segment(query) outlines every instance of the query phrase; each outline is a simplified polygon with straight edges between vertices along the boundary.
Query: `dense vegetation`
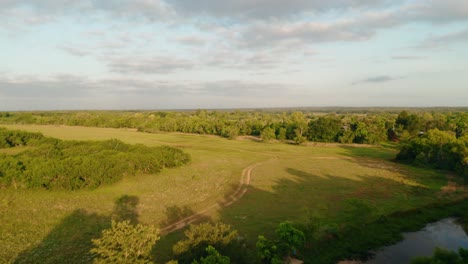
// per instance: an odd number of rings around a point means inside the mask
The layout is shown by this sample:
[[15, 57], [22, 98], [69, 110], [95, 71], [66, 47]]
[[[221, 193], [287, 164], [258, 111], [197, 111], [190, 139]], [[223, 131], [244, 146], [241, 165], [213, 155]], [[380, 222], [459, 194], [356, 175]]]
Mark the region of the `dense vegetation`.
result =
[[429, 166], [439, 169], [454, 170], [463, 176], [468, 178], [468, 135], [457, 138], [454, 133], [440, 131], [437, 129], [433, 129], [418, 137], [409, 139], [407, 143], [403, 145], [400, 152], [397, 156], [398, 160], [408, 161], [418, 165]]
[[468, 264], [468, 249], [461, 248], [456, 252], [451, 251], [440, 248], [436, 248], [433, 257], [416, 257], [411, 260], [411, 264]]
[[41, 112], [26, 112], [0, 113], [0, 122], [22, 124], [39, 124], [81, 126], [119, 128], [132, 128], [147, 132], [176, 132], [217, 135], [229, 138], [234, 138], [238, 136], [261, 136], [267, 141], [272, 139], [285, 140], [294, 140], [297, 144], [308, 140], [313, 141], [351, 143], [366, 143], [373, 144], [389, 140], [396, 141], [418, 135], [419, 132], [437, 128], [438, 130], [454, 132], [458, 138], [466, 133], [468, 121], [468, 112], [463, 108], [455, 112], [431, 112], [417, 111], [411, 112], [403, 111], [399, 113], [393, 112], [371, 112], [330, 114], [318, 113], [312, 110], [294, 111], [209, 111], [202, 110], [192, 111], [163, 111], [131, 112], [93, 111]]
[[138, 173], [146, 173], [150, 174], [159, 172], [162, 168], [179, 166], [186, 163], [191, 159], [188, 155], [177, 149], [169, 147], [147, 147], [143, 145], [129, 145], [115, 139], [104, 141], [64, 141], [57, 139], [45, 137], [41, 134], [28, 132], [0, 129], [0, 148], [22, 148], [20, 152], [15, 154], [5, 153], [0, 153], [0, 187], [60, 189], [74, 190], [84, 188], [95, 188], [101, 185], [115, 182], [125, 175], [132, 175]]

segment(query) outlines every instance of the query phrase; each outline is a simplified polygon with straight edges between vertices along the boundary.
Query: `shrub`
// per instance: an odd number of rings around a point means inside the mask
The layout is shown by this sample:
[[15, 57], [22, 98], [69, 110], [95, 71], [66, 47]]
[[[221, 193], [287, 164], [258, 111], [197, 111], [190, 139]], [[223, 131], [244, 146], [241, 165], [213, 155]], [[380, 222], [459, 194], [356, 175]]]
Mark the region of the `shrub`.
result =
[[90, 251], [96, 256], [93, 263], [152, 263], [151, 258], [151, 250], [156, 241], [159, 240], [159, 231], [152, 227], [139, 224], [135, 226], [131, 225], [129, 221], [118, 222], [112, 221], [112, 225], [110, 229], [107, 229], [102, 232], [102, 237], [98, 239], [93, 239], [92, 241], [95, 247]]

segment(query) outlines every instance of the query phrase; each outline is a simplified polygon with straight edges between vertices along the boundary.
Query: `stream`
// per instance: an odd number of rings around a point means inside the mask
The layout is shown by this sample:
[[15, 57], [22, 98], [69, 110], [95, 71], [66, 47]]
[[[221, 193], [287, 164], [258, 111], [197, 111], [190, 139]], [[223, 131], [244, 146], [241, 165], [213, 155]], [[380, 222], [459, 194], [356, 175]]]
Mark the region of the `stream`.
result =
[[379, 250], [372, 252], [376, 255], [371, 259], [365, 262], [367, 264], [376, 264], [409, 263], [412, 258], [418, 256], [432, 256], [435, 248], [438, 247], [444, 248], [450, 250], [457, 251], [459, 247], [468, 248], [468, 237], [462, 227], [458, 224], [454, 218], [446, 218], [427, 225], [421, 230], [416, 232], [409, 232], [403, 234], [404, 239], [396, 244], [382, 248]]

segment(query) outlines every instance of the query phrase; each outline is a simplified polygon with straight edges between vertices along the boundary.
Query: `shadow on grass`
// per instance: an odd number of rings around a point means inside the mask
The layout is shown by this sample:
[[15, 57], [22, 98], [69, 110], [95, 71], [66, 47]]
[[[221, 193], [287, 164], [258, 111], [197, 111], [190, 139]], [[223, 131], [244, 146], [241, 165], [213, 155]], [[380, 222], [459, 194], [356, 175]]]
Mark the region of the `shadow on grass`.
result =
[[374, 158], [378, 158], [388, 160], [394, 160], [398, 151], [396, 147], [392, 147], [378, 146], [373, 147], [369, 147], [349, 146], [341, 146], [342, 148], [346, 150], [346, 151], [345, 155], [354, 158], [359, 157]]
[[120, 197], [115, 201], [114, 212], [112, 218], [113, 220], [118, 222], [123, 221], [128, 221], [135, 226], [138, 222], [138, 218], [139, 216], [137, 210], [137, 206], [139, 202], [139, 197], [135, 196], [124, 195]]
[[101, 232], [105, 229], [110, 228], [112, 219], [120, 221], [128, 220], [135, 224], [138, 222], [138, 215], [136, 209], [139, 199], [135, 196], [124, 195], [116, 200], [114, 210], [113, 216], [101, 215], [89, 212], [84, 209], [78, 209], [73, 212], [62, 220], [61, 223], [51, 230], [49, 234], [35, 247], [22, 252], [16, 259], [14, 263], [92, 263], [93, 255], [89, 252], [93, 245], [91, 240], [101, 236]]
[[[284, 168], [290, 177], [277, 179], [275, 183], [257, 187], [249, 186], [248, 191], [239, 201], [220, 211], [221, 217], [220, 221], [231, 225], [245, 238], [249, 248], [254, 249], [258, 235], [264, 235], [274, 240], [276, 236], [274, 231], [282, 221], [291, 221], [309, 231], [309, 239], [306, 247], [299, 251], [299, 256], [303, 257], [312, 263], [336, 263], [335, 261], [346, 258], [360, 258], [368, 256], [367, 251], [398, 239], [400, 230], [396, 228], [387, 231], [377, 232], [378, 227], [371, 230], [376, 234], [365, 233], [366, 226], [401, 210], [409, 210], [437, 202], [435, 195], [438, 191], [428, 188], [421, 189], [407, 184], [390, 179], [361, 174], [351, 178], [341, 177], [330, 174], [323, 174], [317, 175], [293, 168]], [[310, 227], [311, 219], [318, 220], [320, 227]], [[268, 177], [268, 175], [260, 175], [257, 177]], [[257, 178], [254, 172], [252, 178]], [[254, 252], [251, 258], [255, 258]]]
[[165, 211], [166, 219], [160, 222], [160, 226], [163, 228], [179, 221], [187, 217], [194, 215], [195, 213], [190, 207], [186, 206], [181, 207], [174, 205], [172, 206], [167, 206], [165, 207]]
[[17, 258], [14, 263], [92, 263], [92, 255], [89, 251], [93, 246], [91, 240], [100, 236], [102, 230], [110, 227], [110, 217], [99, 215], [94, 213], [90, 213], [83, 209], [78, 209], [66, 217], [59, 225], [55, 227], [41, 243], [35, 247], [21, 253]]
[[370, 168], [383, 169], [402, 174], [414, 181], [420, 184], [436, 190], [447, 184], [447, 179], [446, 175], [450, 174], [450, 172], [440, 170], [436, 170], [429, 168], [413, 166], [409, 164], [396, 161], [396, 155], [398, 152], [395, 146], [392, 145], [390, 149], [385, 147], [365, 148], [347, 147], [345, 146], [341, 147], [346, 150], [345, 155], [349, 157], [354, 158], [353, 161], [361, 166]]

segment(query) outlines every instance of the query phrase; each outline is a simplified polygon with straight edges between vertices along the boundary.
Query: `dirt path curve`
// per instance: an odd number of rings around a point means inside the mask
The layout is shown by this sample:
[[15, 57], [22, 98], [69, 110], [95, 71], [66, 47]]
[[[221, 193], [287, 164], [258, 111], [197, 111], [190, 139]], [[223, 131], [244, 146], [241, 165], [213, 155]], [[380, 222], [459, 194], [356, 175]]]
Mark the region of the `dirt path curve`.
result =
[[160, 229], [163, 234], [171, 233], [172, 232], [181, 229], [190, 224], [208, 215], [208, 213], [214, 210], [226, 207], [236, 202], [245, 195], [248, 190], [248, 186], [250, 185], [252, 171], [257, 167], [272, 161], [277, 158], [253, 164], [243, 169], [241, 176], [240, 183], [237, 189], [233, 193], [226, 197], [224, 201], [211, 205], [198, 212], [194, 214], [184, 218], [172, 224]]

